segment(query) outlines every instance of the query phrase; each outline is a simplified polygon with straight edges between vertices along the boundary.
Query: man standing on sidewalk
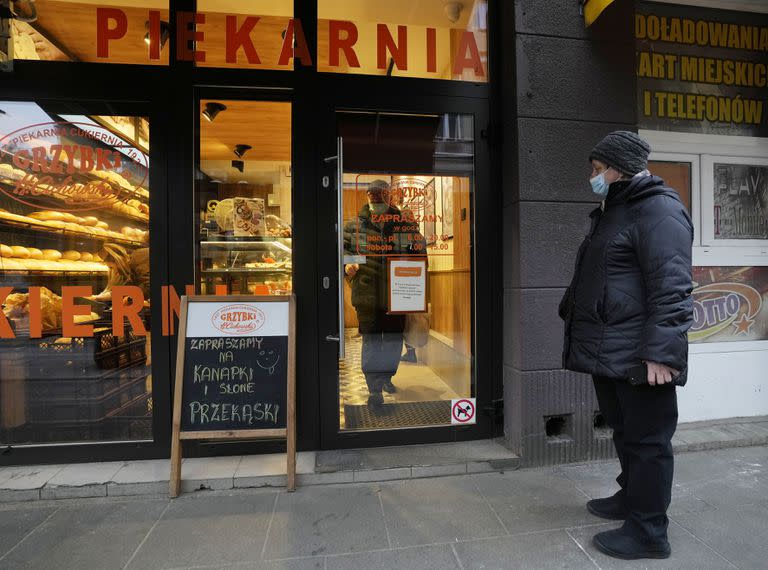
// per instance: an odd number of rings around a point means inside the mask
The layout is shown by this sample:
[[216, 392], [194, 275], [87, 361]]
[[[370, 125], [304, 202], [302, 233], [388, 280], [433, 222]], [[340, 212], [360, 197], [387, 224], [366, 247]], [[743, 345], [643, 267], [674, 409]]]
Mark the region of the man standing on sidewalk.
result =
[[621, 489], [612, 497], [588, 501], [588, 510], [599, 517], [626, 521], [621, 528], [596, 534], [594, 545], [605, 554], [623, 559], [667, 558], [671, 552], [667, 536], [668, 519], [666, 513], [670, 502], [673, 473], [672, 439], [677, 423], [676, 385], [684, 385], [687, 377], [688, 331], [692, 323], [692, 252], [693, 228], [690, 217], [676, 192], [646, 170], [651, 146], [633, 132], [617, 131], [606, 136], [590, 153], [592, 172], [590, 182], [595, 193], [604, 201], [591, 215], [591, 229], [578, 251], [574, 277], [560, 305], [560, 316], [565, 320], [564, 368], [592, 375], [600, 409], [612, 431], [621, 471], [617, 479]]

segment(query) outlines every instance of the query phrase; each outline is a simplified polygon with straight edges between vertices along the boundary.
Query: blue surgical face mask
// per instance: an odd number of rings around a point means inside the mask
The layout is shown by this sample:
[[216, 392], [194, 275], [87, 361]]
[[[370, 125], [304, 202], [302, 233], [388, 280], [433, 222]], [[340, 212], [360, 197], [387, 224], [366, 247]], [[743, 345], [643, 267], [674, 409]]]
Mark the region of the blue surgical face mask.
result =
[[590, 183], [592, 187], [593, 192], [602, 198], [606, 197], [609, 191], [610, 184], [605, 180], [605, 171], [590, 179]]

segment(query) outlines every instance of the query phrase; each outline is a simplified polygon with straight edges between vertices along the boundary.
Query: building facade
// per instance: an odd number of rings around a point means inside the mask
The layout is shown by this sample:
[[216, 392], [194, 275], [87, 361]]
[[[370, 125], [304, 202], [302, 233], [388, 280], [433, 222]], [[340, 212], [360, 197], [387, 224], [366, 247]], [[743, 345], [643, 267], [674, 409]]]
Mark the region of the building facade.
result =
[[[768, 364], [766, 287], [768, 168], [765, 59], [768, 19], [758, 3], [733, 7], [616, 0], [587, 28], [578, 2], [425, 1], [271, 0], [248, 5], [222, 0], [93, 3], [56, 0], [12, 1], [0, 88], [0, 290], [3, 306], [0, 337], [0, 463], [13, 464], [168, 457], [170, 444], [172, 394], [180, 295], [295, 295], [297, 303], [297, 408], [299, 449], [332, 449], [501, 437], [529, 466], [605, 457], [613, 452], [587, 377], [561, 370], [562, 328], [556, 311], [595, 200], [589, 191], [587, 157], [592, 145], [611, 129], [639, 130], [654, 144], [653, 168], [680, 191], [696, 222], [696, 324], [691, 334], [691, 382], [680, 394], [682, 421], [761, 415], [768, 410], [761, 368]], [[184, 456], [272, 452], [281, 448], [279, 442], [189, 443]], [[224, 391], [237, 380], [229, 370], [215, 385]]]

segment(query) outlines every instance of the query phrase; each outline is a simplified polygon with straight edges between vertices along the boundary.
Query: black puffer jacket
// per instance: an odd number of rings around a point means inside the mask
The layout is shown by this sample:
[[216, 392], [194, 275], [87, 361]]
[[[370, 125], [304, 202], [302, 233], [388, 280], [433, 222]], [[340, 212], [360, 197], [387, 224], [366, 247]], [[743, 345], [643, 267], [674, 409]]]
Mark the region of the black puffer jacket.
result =
[[560, 316], [565, 322], [563, 366], [569, 370], [618, 379], [627, 377], [628, 370], [644, 361], [660, 363], [683, 372], [675, 383], [684, 384], [687, 377], [688, 342], [687, 332], [692, 323], [692, 252], [693, 228], [690, 217], [677, 193], [656, 176], [640, 176], [612, 184], [603, 209], [599, 207], [590, 214], [592, 221], [590, 232], [579, 249], [573, 279], [560, 305]]
[[369, 206], [365, 204], [355, 219], [349, 221], [344, 228], [345, 254], [366, 257], [364, 262], [359, 264], [359, 269], [355, 276], [347, 279], [351, 287], [351, 301], [356, 310], [359, 332], [363, 334], [384, 332], [388, 333], [403, 332], [405, 323], [405, 316], [401, 314], [388, 314], [388, 267], [387, 260], [392, 257], [405, 256], [415, 259], [426, 251], [426, 244], [412, 213], [390, 206], [385, 213], [377, 216], [372, 213]]

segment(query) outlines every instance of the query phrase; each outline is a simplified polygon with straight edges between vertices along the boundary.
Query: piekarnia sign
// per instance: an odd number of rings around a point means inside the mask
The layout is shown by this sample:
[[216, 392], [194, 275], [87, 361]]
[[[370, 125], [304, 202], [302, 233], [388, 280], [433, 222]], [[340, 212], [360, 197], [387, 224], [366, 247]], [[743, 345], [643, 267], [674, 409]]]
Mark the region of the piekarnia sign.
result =
[[[253, 39], [258, 30], [260, 16], [225, 15], [225, 63], [236, 64], [241, 51], [250, 65], [260, 65], [262, 61]], [[196, 28], [206, 23], [206, 13], [177, 11], [176, 15], [175, 38], [177, 60], [205, 63], [207, 58], [205, 32]], [[319, 39], [318, 44], [328, 44], [328, 61], [323, 63], [331, 67], [340, 67], [342, 53], [350, 69], [362, 67], [355, 48], [359, 38], [359, 29], [353, 21], [328, 20], [327, 37]], [[97, 38], [96, 53], [98, 58], [109, 59], [111, 47], [125, 38], [128, 33], [129, 20], [125, 10], [109, 7], [98, 7], [96, 11]], [[397, 25], [396, 34], [384, 23], [377, 25], [377, 68], [386, 70], [391, 59], [398, 70], [408, 70], [408, 26]], [[265, 62], [278, 66], [289, 66], [293, 57], [304, 66], [311, 66], [313, 62], [301, 20], [293, 18], [288, 20], [277, 61]], [[460, 75], [466, 70], [473, 70], [477, 77], [485, 76], [477, 40], [473, 32], [466, 29], [460, 33], [452, 70], [453, 75]], [[160, 10], [147, 10], [149, 61], [160, 61], [163, 36]], [[425, 60], [427, 73], [438, 72], [438, 28], [427, 27], [424, 31]]]

